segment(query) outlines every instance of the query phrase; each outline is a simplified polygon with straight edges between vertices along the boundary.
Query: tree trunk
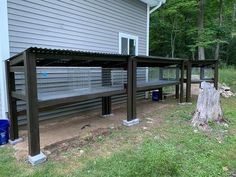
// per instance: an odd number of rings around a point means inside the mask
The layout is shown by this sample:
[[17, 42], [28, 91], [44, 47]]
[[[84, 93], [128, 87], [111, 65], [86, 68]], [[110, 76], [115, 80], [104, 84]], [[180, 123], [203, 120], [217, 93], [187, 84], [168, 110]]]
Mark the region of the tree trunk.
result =
[[[198, 35], [200, 39], [202, 34], [203, 33], [204, 27], [204, 8], [205, 0], [199, 0], [199, 7], [198, 22]], [[205, 51], [203, 46], [198, 46], [198, 59], [201, 60], [205, 60]]]
[[174, 58], [175, 56], [175, 48], [176, 34], [176, 28], [175, 30], [176, 26], [176, 18], [174, 18], [173, 25], [172, 24], [171, 38], [171, 57]]
[[171, 58], [174, 58], [175, 56], [175, 44], [176, 34], [177, 33], [173, 32], [171, 34]]
[[[223, 0], [220, 0], [219, 5], [219, 25], [221, 28], [223, 21]], [[220, 45], [220, 44], [218, 41], [216, 45], [215, 55], [215, 59], [218, 60], [219, 60]], [[217, 37], [218, 39], [219, 41], [219, 36]]]
[[199, 96], [198, 95], [197, 107], [193, 116], [192, 123], [193, 126], [196, 127], [206, 129], [204, 128], [208, 127], [208, 123], [209, 121], [212, 122], [212, 121], [220, 123], [221, 122], [223, 122], [223, 114], [220, 103], [220, 94], [211, 84], [206, 82], [202, 82], [201, 85], [201, 90]]

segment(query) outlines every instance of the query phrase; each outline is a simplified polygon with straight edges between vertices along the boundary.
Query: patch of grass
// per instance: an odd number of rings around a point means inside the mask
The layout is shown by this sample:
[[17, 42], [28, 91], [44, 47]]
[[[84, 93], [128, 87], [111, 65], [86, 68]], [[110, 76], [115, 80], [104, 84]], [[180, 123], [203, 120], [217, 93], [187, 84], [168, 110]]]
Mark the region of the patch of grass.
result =
[[81, 171], [77, 171], [74, 175], [79, 174], [83, 174], [83, 176], [99, 176], [103, 177], [116, 176], [124, 176], [131, 177], [135, 176], [139, 177], [148, 176], [176, 176], [180, 175], [179, 166], [176, 160], [180, 158], [176, 152], [174, 147], [167, 144], [152, 142], [151, 140], [147, 140], [142, 146], [119, 153], [115, 154], [111, 158], [105, 159], [101, 159], [99, 158], [92, 162], [87, 164], [89, 165]]
[[10, 176], [14, 176], [16, 174], [21, 174], [23, 171], [23, 169], [17, 168], [17, 164], [14, 161], [13, 154], [13, 150], [9, 148], [5, 147], [4, 148], [0, 148], [0, 175], [1, 177]]
[[[154, 129], [152, 133], [155, 136], [148, 137], [140, 146], [129, 149], [122, 152], [116, 153], [110, 157], [106, 158], [96, 158], [95, 160], [89, 161], [84, 169], [80, 170], [76, 170], [72, 176], [81, 175], [88, 177], [98, 176], [99, 177], [113, 176], [128, 177], [135, 176], [139, 177], [144, 176], [179, 176], [183, 177], [198, 176], [221, 176], [219, 177], [227, 176], [236, 169], [236, 138], [235, 134], [227, 134], [224, 139], [224, 142], [220, 143], [216, 138], [219, 132], [212, 132], [212, 136], [202, 132], [194, 133], [192, 128], [189, 125], [188, 121], [179, 123], [180, 116], [185, 115], [185, 110], [181, 107], [177, 107], [167, 118], [161, 129]], [[163, 139], [158, 136], [164, 130], [168, 135], [168, 137]], [[230, 124], [232, 130], [236, 128], [235, 123]], [[236, 115], [235, 111], [229, 113], [235, 115]], [[224, 168], [229, 169], [229, 171], [224, 171]], [[193, 106], [188, 106], [189, 110]], [[236, 103], [234, 99], [233, 103]], [[235, 119], [232, 116], [231, 119]]]
[[220, 83], [225, 83], [229, 86], [230, 86], [233, 91], [236, 92], [236, 70], [233, 66], [230, 66], [223, 68], [219, 70], [219, 79]]

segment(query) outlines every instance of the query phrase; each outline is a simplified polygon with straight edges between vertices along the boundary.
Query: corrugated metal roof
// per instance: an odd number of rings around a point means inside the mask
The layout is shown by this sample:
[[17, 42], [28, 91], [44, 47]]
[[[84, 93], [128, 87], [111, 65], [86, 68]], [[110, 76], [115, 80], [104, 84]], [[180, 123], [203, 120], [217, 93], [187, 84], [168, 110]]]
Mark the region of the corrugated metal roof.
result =
[[129, 57], [129, 55], [125, 55], [116, 53], [110, 53], [96, 52], [86, 51], [72, 50], [58, 49], [42, 48], [35, 47], [31, 47], [27, 49], [26, 50], [33, 53], [48, 54], [53, 54], [70, 55], [75, 55], [84, 56], [82, 55], [91, 56], [112, 56], [116, 57], [116, 56], [120, 57], [118, 56], [125, 57]]

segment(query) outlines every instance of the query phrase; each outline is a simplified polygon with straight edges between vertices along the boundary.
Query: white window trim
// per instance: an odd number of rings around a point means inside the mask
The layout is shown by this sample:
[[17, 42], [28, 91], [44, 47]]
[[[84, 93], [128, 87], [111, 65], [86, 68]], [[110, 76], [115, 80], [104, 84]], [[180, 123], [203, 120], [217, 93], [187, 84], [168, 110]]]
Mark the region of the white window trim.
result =
[[[139, 49], [138, 45], [139, 47], [138, 43], [139, 44], [138, 40], [138, 36], [128, 34], [120, 32], [119, 33], [119, 54], [121, 54], [121, 40], [122, 36], [124, 38], [132, 39], [136, 41], [135, 46], [135, 52], [137, 56], [138, 54], [138, 47]], [[128, 41], [128, 47], [129, 45], [129, 39]], [[128, 48], [128, 54], [129, 52], [129, 46]]]
[[1, 1], [0, 10], [0, 27], [1, 25], [0, 32], [0, 73], [0, 94], [1, 100], [2, 112], [0, 115], [0, 116], [4, 116], [1, 118], [6, 118], [7, 106], [6, 86], [5, 69], [5, 60], [9, 58], [10, 57], [9, 40], [8, 21], [7, 4], [7, 0], [3, 0]]

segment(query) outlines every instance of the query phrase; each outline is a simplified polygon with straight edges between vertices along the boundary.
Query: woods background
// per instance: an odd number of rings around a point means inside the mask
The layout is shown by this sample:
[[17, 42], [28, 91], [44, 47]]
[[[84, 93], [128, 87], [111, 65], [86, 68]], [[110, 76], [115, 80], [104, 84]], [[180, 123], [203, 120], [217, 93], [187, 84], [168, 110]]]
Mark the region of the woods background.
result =
[[231, 65], [236, 65], [236, 31], [235, 27], [236, 17], [236, 0], [212, 0], [214, 1], [206, 0], [168, 0], [164, 6], [159, 10], [151, 14], [150, 29], [150, 54], [160, 56], [182, 58], [198, 60], [209, 59], [220, 59], [222, 64]]

